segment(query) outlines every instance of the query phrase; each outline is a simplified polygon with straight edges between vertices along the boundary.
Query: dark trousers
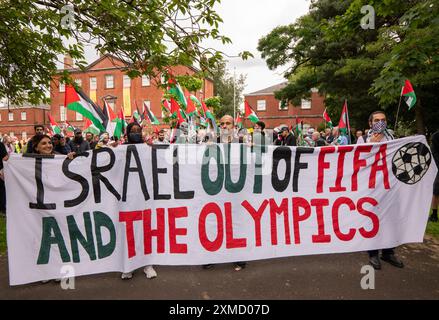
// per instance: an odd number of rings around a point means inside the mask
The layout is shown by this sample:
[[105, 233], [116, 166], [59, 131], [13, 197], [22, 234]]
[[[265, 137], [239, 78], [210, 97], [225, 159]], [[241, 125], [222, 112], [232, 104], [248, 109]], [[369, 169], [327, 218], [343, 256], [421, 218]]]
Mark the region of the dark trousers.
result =
[[[390, 255], [394, 254], [394, 249], [396, 248], [390, 248], [386, 249], [382, 249], [382, 254], [385, 255]], [[379, 254], [379, 250], [370, 250], [372, 251], [368, 251], [369, 257], [378, 256]]]
[[0, 211], [5, 212], [6, 212], [6, 195], [5, 184], [3, 180], [1, 178], [0, 180]]

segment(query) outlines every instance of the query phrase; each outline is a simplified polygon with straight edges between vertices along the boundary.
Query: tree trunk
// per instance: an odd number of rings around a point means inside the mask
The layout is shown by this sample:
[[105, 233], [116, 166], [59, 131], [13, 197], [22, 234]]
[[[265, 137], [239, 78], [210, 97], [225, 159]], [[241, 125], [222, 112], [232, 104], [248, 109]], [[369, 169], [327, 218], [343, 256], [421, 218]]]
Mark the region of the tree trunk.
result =
[[416, 123], [417, 133], [420, 134], [425, 135], [425, 131], [424, 116], [423, 108], [422, 106], [421, 99], [418, 99], [417, 105], [413, 108], [415, 108], [415, 113]]

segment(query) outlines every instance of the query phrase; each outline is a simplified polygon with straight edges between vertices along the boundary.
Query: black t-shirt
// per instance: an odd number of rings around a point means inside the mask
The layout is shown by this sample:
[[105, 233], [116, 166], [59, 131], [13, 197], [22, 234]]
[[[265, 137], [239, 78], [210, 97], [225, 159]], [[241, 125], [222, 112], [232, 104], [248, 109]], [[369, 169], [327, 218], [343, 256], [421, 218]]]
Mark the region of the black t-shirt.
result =
[[0, 170], [3, 169], [3, 159], [7, 154], [8, 156], [8, 153], [6, 149], [6, 148], [3, 143], [0, 143]]

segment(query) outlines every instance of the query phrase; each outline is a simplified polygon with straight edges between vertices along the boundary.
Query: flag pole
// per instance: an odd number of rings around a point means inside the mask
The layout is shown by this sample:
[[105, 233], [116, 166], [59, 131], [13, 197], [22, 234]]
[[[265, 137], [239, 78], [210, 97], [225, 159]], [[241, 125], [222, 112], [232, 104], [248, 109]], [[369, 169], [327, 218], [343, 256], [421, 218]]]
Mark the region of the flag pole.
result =
[[351, 135], [350, 126], [349, 115], [347, 103], [347, 99], [345, 99], [346, 110], [347, 118], [347, 127], [348, 143], [351, 144]]
[[401, 92], [398, 106], [397, 113], [395, 121], [394, 129], [394, 133], [396, 131], [397, 123], [400, 107], [402, 99], [402, 94], [404, 89], [404, 85], [401, 90]]

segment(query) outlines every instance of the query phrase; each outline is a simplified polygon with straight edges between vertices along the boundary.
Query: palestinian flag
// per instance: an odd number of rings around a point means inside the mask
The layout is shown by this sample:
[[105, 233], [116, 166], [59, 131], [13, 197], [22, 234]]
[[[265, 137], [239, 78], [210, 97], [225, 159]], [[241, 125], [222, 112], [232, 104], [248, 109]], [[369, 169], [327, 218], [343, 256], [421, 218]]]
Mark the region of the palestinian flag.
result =
[[65, 125], [67, 130], [68, 131], [73, 133], [76, 128], [71, 124], [67, 121], [65, 121]]
[[327, 115], [326, 107], [323, 114], [323, 117], [329, 127], [332, 128], [333, 126], [332, 122], [328, 114]]
[[348, 138], [349, 144], [350, 142], [350, 136], [349, 132], [350, 132], [349, 118], [347, 105], [347, 101], [345, 99], [345, 101], [342, 112], [338, 127], [339, 127], [340, 131], [340, 133], [346, 135]]
[[169, 104], [168, 99], [167, 101], [166, 99], [162, 101], [162, 108], [169, 113], [171, 113], [171, 108]]
[[182, 89], [179, 83], [174, 79], [170, 79], [168, 82], [168, 92], [174, 96], [184, 107], [186, 110], [187, 106], [187, 103], [186, 98]]
[[61, 130], [58, 124], [57, 123], [49, 113], [48, 112], [48, 116], [50, 123], [50, 127], [53, 134], [61, 134]]
[[242, 118], [239, 112], [238, 114], [237, 112], [236, 116], [235, 123], [238, 129], [239, 127], [239, 129], [243, 128], [243, 123]]
[[120, 120], [121, 118], [122, 128], [122, 133], [124, 133], [127, 126], [127, 122], [126, 122], [124, 113], [123, 108], [122, 106], [119, 112], [118, 117]]
[[245, 101], [245, 118], [249, 119], [251, 122], [255, 123], [260, 120], [259, 119], [256, 114], [252, 109], [248, 103], [249, 102]]
[[196, 109], [194, 101], [192, 100], [190, 96], [187, 96], [187, 106], [186, 113], [188, 117], [192, 117], [196, 115], [197, 113], [197, 109]]
[[93, 123], [95, 127], [102, 131], [105, 131], [105, 128], [103, 124], [105, 120], [102, 110], [80, 90], [78, 91], [71, 85], [66, 85], [65, 90], [65, 106], [67, 106], [67, 109], [73, 110], [81, 114], [88, 119]]
[[112, 137], [117, 137], [119, 140], [122, 133], [123, 126], [122, 119], [119, 119], [113, 111], [111, 107], [108, 105], [106, 101], [104, 101], [104, 114], [107, 120], [106, 128], [106, 132], [108, 132], [111, 138]]
[[[84, 133], [90, 132], [91, 133], [94, 135], [99, 135], [101, 131], [100, 129], [98, 129], [87, 117], [85, 120], [83, 132]], [[103, 131], [105, 131], [106, 130], [102, 130]]]
[[140, 126], [142, 122], [142, 120], [139, 112], [136, 108], [132, 114], [130, 121], [130, 123], [135, 122], [137, 122]]
[[415, 93], [411, 84], [409, 80], [406, 80], [405, 83], [404, 87], [402, 89], [402, 94], [404, 97], [404, 99], [409, 108], [409, 110], [413, 107], [414, 107], [417, 101], [417, 99]]
[[204, 118], [209, 119], [211, 120], [213, 127], [214, 131], [217, 132], [217, 127], [216, 120], [214, 116], [206, 105], [205, 102], [202, 101], [201, 104], [202, 104], [202, 108], [204, 113]]
[[144, 110], [146, 118], [151, 122], [151, 124], [155, 125], [159, 125], [160, 123], [159, 121], [153, 113], [152, 111], [144, 101]]

